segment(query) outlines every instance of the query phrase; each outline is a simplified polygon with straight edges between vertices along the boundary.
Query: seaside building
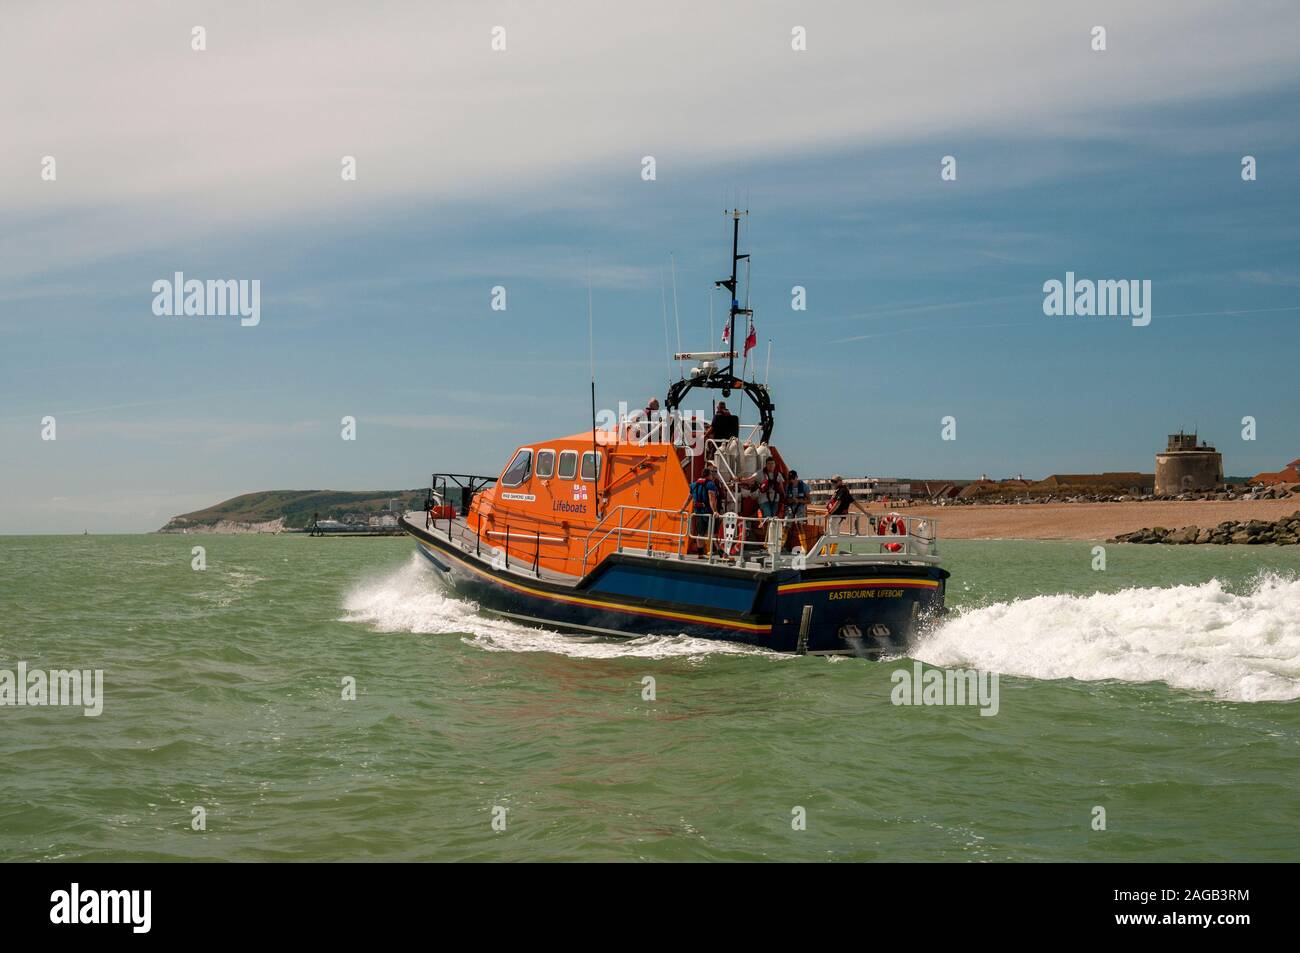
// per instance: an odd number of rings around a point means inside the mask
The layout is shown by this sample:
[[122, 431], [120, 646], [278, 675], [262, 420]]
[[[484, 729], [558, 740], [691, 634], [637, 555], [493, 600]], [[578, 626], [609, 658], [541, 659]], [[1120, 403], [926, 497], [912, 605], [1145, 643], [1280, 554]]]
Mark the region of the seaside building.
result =
[[1176, 434], [1169, 435], [1166, 450], [1156, 455], [1155, 494], [1160, 495], [1175, 495], [1188, 492], [1212, 491], [1224, 485], [1222, 455], [1204, 441], [1197, 443], [1197, 433], [1186, 434], [1181, 431]]
[[1250, 478], [1248, 482], [1255, 485], [1270, 485], [1296, 483], [1300, 483], [1300, 458], [1296, 458], [1278, 471], [1262, 472]]
[[[897, 478], [863, 477], [844, 477], [844, 483], [856, 500], [865, 505], [878, 500], [905, 501], [912, 499], [912, 487], [910, 483]], [[815, 507], [824, 506], [831, 496], [831, 486], [829, 477], [807, 479], [810, 493], [810, 503]]]

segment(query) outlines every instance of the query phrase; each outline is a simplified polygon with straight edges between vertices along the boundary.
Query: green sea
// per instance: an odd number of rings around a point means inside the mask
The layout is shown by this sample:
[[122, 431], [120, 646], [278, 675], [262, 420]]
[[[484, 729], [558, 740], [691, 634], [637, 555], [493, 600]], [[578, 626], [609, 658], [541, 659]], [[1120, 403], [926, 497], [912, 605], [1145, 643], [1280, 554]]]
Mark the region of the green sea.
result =
[[[624, 641], [577, 639], [487, 618], [441, 593], [407, 539], [146, 535], [0, 538], [0, 668], [103, 670], [102, 714], [71, 707], [0, 706], [0, 860], [447, 861], [1202, 861], [1300, 861], [1300, 548], [1109, 546], [1100, 570], [1091, 543], [954, 541], [944, 546], [952, 614], [913, 650], [925, 664], [999, 673], [997, 714], [969, 705], [892, 705], [893, 674], [913, 662], [786, 656], [678, 637]], [[202, 545], [207, 568], [194, 570], [192, 547]]]

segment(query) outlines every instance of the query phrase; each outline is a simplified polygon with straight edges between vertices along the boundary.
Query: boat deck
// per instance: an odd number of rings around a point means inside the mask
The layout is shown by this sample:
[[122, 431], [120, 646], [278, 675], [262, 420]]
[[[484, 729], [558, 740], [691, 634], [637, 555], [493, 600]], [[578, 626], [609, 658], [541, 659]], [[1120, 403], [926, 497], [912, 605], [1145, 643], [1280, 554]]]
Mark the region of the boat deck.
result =
[[505, 548], [480, 539], [470, 527], [466, 519], [460, 516], [450, 520], [441, 519], [426, 527], [425, 514], [418, 512], [408, 512], [402, 522], [440, 542], [447, 543], [467, 556], [491, 562], [498, 571], [504, 571], [524, 579], [536, 580], [540, 579], [553, 584], [575, 587], [581, 582], [581, 578], [572, 574], [562, 573], [531, 563], [521, 563], [517, 557], [508, 560]]
[[[823, 535], [807, 554], [774, 552], [755, 541], [735, 556], [655, 549], [650, 538], [645, 541], [651, 545], [639, 546], [619, 539], [614, 549], [619, 555], [683, 565], [711, 565], [761, 575], [784, 569], [804, 570], [821, 566], [860, 566], [935, 565], [939, 562], [933, 537], [914, 538], [845, 532], [837, 535]], [[499, 572], [507, 572], [522, 579], [541, 580], [555, 585], [578, 587], [587, 576], [551, 570], [536, 560], [509, 555], [503, 545], [478, 536], [462, 515], [429, 523], [424, 512], [406, 513], [403, 522], [417, 536], [424, 534], [463, 553], [468, 557], [488, 562]], [[901, 551], [891, 552], [884, 550], [886, 545], [902, 546]], [[588, 566], [588, 575], [599, 563]]]

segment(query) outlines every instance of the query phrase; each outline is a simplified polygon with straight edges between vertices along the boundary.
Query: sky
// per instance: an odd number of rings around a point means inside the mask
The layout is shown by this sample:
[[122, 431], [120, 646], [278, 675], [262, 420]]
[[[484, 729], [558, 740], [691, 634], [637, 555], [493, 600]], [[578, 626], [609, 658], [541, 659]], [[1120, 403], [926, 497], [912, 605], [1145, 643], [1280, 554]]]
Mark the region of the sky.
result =
[[[515, 446], [589, 426], [587, 275], [591, 281], [598, 404], [639, 406], [667, 389], [678, 314], [683, 348], [714, 348], [726, 302], [711, 285], [729, 272], [729, 206], [748, 208], [740, 244], [751, 256], [759, 380], [769, 374], [778, 416], [773, 441], [800, 473], [965, 478], [1152, 469], [1168, 432], [1198, 428], [1235, 476], [1276, 469], [1300, 455], [1296, 386], [1300, 329], [1300, 5], [1283, 2], [1024, 3], [980, 3], [370, 3], [54, 3], [6, 8], [0, 53], [0, 533], [151, 531], [178, 514], [256, 489], [414, 489], [434, 470], [498, 473]], [[153, 284], [179, 271], [188, 278], [259, 280], [261, 319], [155, 315]], [[1152, 321], [1043, 314], [1044, 282], [1077, 278], [1150, 280]], [[343, 417], [356, 418], [356, 440], [341, 439]], [[793, 287], [806, 288], [806, 311], [792, 309]], [[1243, 181], [1242, 157], [1254, 156], [1256, 179]]]

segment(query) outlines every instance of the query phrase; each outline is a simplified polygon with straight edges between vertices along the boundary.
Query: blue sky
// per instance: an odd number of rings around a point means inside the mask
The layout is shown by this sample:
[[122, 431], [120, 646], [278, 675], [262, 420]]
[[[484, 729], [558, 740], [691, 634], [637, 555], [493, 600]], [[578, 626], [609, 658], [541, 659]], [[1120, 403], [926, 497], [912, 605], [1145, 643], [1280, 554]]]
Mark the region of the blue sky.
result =
[[[422, 486], [432, 468], [496, 473], [519, 442], [581, 430], [589, 415], [585, 259], [593, 269], [598, 402], [639, 404], [667, 385], [660, 280], [674, 253], [684, 346], [707, 346], [710, 285], [728, 270], [729, 224], [721, 210], [737, 193], [750, 209], [741, 244], [751, 254], [760, 364], [772, 339], [778, 447], [803, 472], [958, 477], [1151, 468], [1167, 432], [1195, 426], [1224, 452], [1227, 472], [1247, 475], [1300, 457], [1296, 380], [1300, 340], [1300, 66], [1277, 39], [1300, 25], [1293, 10], [1262, 2], [1230, 18], [1203, 4], [1155, 4], [1138, 19], [1121, 5], [1063, 5], [1055, 15], [1021, 4], [864, 20], [852, 5], [817, 4], [816, 17], [761, 3], [743, 28], [752, 56], [715, 53], [704, 38], [567, 9], [557, 25], [507, 4], [428, 35], [485, 48], [487, 27], [504, 21], [514, 46], [500, 54], [475, 53], [437, 83], [408, 30], [440, 26], [432, 14], [386, 4], [362, 27], [334, 11], [295, 33], [292, 20], [263, 22], [245, 5], [160, 7], [140, 23], [100, 24], [127, 48], [53, 60], [51, 86], [17, 109], [16, 136], [0, 153], [0, 487], [0, 532], [142, 531], [236, 493], [275, 488], [392, 488]], [[150, 284], [179, 269], [189, 277], [261, 279], [261, 325], [243, 329], [235, 318], [155, 317]], [[1043, 316], [1042, 282], [1077, 276], [1152, 280], [1153, 322]], [[51, 54], [53, 24], [31, 13], [16, 25], [24, 55]], [[208, 51], [189, 50], [189, 23], [211, 23]], [[809, 22], [809, 50], [789, 51], [789, 23]], [[1107, 52], [1088, 49], [1091, 23], [1109, 23]], [[357, 182], [339, 180], [340, 155], [358, 156]], [[59, 158], [56, 183], [37, 177], [44, 154]], [[358, 418], [358, 440], [340, 440], [341, 416]], [[791, 286], [807, 288], [808, 311], [790, 310]], [[957, 157], [957, 181], [940, 181], [942, 156]], [[58, 440], [40, 440], [40, 419], [56, 416]], [[507, 288], [507, 311], [489, 309], [492, 286]], [[1245, 154], [1257, 157], [1258, 181], [1240, 179]], [[945, 415], [957, 417], [957, 441], [939, 439]], [[1258, 419], [1258, 440], [1240, 439], [1244, 415]], [[675, 67], [640, 76], [637, 57]], [[639, 176], [645, 154], [657, 159], [655, 181]], [[191, 75], [217, 61], [225, 75]]]

